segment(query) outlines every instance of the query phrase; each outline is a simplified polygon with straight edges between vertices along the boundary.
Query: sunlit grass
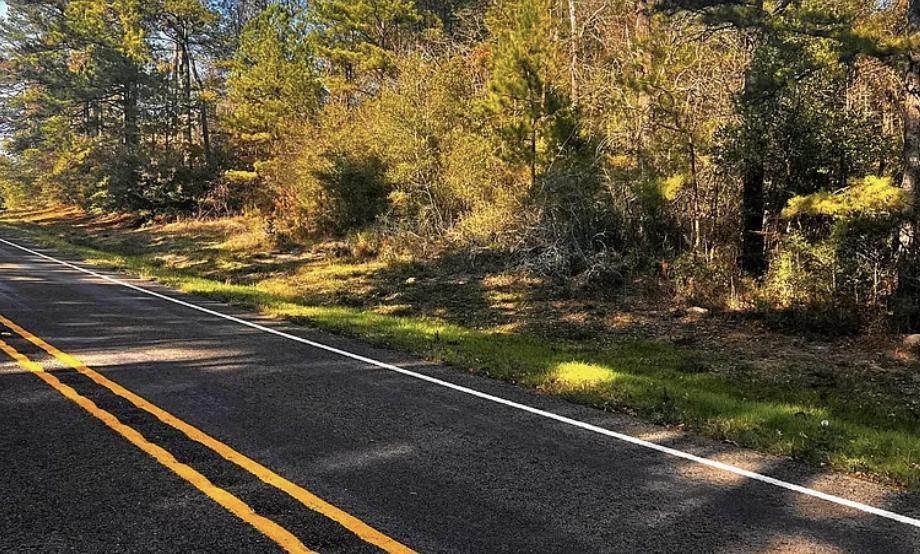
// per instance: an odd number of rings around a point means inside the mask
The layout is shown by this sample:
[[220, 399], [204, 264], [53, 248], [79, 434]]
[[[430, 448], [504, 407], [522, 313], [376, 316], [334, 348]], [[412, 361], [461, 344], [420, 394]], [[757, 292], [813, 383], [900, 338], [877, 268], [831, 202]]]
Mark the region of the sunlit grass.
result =
[[706, 354], [651, 341], [630, 341], [611, 346], [600, 346], [587, 342], [549, 341], [509, 330], [475, 329], [432, 317], [408, 317], [378, 311], [305, 300], [313, 297], [300, 287], [339, 290], [350, 275], [375, 268], [374, 264], [325, 264], [315, 273], [294, 278], [298, 286], [282, 279], [268, 279], [250, 286], [199, 277], [193, 268], [177, 269], [148, 255], [126, 255], [71, 244], [44, 230], [18, 223], [15, 228], [28, 232], [31, 238], [93, 263], [124, 269], [162, 282], [186, 292], [258, 310], [266, 314], [357, 337], [507, 381], [604, 409], [627, 410], [656, 423], [677, 424], [714, 438], [727, 440], [774, 454], [791, 456], [846, 471], [865, 473], [920, 490], [920, 432], [914, 420], [880, 411], [854, 409], [842, 391], [824, 398], [813, 391], [782, 389], [758, 383], [734, 383], [712, 373], [687, 371], [688, 362]]
[[618, 374], [610, 368], [593, 364], [588, 364], [580, 362], [568, 362], [557, 365], [554, 369], [553, 380], [557, 386], [567, 387], [573, 390], [595, 387], [612, 383], [617, 378]]
[[310, 268], [309, 275], [314, 278], [340, 278], [358, 276], [376, 271], [385, 268], [386, 264], [382, 262], [363, 262], [357, 263], [338, 262], [334, 263], [325, 263]]
[[249, 252], [268, 249], [270, 244], [267, 234], [263, 231], [258, 229], [246, 229], [244, 232], [233, 234], [225, 240], [217, 245], [218, 249], [230, 252]]

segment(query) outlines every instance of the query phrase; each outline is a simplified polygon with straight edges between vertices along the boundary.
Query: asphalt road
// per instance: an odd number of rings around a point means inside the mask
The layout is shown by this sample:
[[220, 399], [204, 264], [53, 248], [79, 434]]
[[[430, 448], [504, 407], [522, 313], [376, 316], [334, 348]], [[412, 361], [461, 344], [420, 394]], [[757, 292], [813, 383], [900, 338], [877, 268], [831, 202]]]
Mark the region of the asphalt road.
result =
[[[252, 552], [309, 549], [322, 552], [551, 552], [920, 551], [920, 527], [687, 460], [302, 343], [123, 287], [0, 243], [0, 340], [5, 347], [0, 364], [0, 552]], [[266, 320], [216, 302], [185, 296], [147, 282], [116, 276], [149, 290], [474, 390], [913, 518], [920, 518], [920, 499], [854, 478], [821, 474], [798, 464], [647, 425], [625, 416], [602, 413], [348, 339]], [[88, 366], [79, 372], [69, 354]]]

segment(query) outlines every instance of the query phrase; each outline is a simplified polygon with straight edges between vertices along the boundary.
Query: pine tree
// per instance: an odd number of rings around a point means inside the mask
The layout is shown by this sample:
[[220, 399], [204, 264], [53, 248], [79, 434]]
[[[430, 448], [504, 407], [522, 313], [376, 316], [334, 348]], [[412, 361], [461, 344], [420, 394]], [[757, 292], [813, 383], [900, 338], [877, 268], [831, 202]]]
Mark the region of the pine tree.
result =
[[834, 36], [853, 22], [852, 13], [833, 3], [825, 3], [823, 9], [803, 2], [752, 0], [658, 0], [657, 9], [669, 13], [688, 11], [698, 14], [703, 22], [714, 27], [733, 27], [740, 32], [748, 49], [751, 61], [744, 75], [743, 86], [736, 96], [737, 111], [741, 119], [736, 138], [739, 142], [739, 171], [742, 182], [740, 209], [741, 213], [741, 236], [738, 263], [742, 270], [754, 276], [762, 276], [767, 268], [764, 220], [766, 208], [765, 198], [767, 173], [765, 165], [767, 138], [776, 120], [780, 97], [785, 90], [830, 61], [816, 59], [812, 47], [817, 40]]
[[315, 112], [319, 106], [321, 91], [317, 78], [315, 60], [310, 46], [305, 22], [301, 14], [294, 15], [274, 4], [248, 23], [241, 36], [240, 46], [236, 53], [228, 81], [228, 100], [232, 107], [230, 117], [234, 128], [238, 133], [255, 134], [264, 133], [276, 138], [290, 131], [298, 119], [304, 118]]
[[488, 13], [487, 22], [492, 38], [491, 72], [487, 85], [488, 97], [484, 105], [502, 140], [502, 149], [506, 159], [523, 164], [528, 168], [531, 187], [535, 185], [540, 169], [546, 165], [554, 152], [566, 138], [566, 131], [571, 131], [571, 103], [563, 91], [564, 73], [564, 61], [555, 39], [557, 33], [550, 0], [499, 0]]
[[347, 98], [354, 100], [356, 93], [372, 94], [379, 88], [381, 79], [392, 73], [395, 67], [395, 55], [406, 47], [411, 41], [414, 33], [422, 28], [424, 20], [412, 0], [315, 0], [310, 7], [311, 18], [314, 29], [313, 40], [318, 56], [325, 61], [327, 73], [327, 86], [334, 92], [343, 92]]
[[[171, 131], [181, 133], [183, 158], [187, 166], [192, 165], [195, 147], [195, 128], [200, 131], [202, 152], [208, 165], [213, 164], [206, 87], [202, 78], [197, 58], [202, 49], [208, 46], [217, 31], [218, 14], [200, 0], [163, 0], [156, 8], [158, 30], [172, 45], [171, 59], [167, 76], [173, 93], [172, 120]], [[193, 94], [197, 88], [197, 97]]]
[[920, 329], [920, 0], [909, 0], [907, 4], [905, 32], [907, 47], [900, 63], [894, 63], [902, 66], [903, 92], [902, 110], [903, 128], [903, 168], [902, 187], [908, 194], [912, 207], [911, 216], [900, 230], [899, 239], [901, 250], [897, 297], [897, 312], [903, 328], [911, 330]]
[[[139, 89], [143, 65], [149, 57], [140, 7], [134, 0], [121, 0], [110, 3], [97, 0], [75, 0], [62, 5], [54, 2], [23, 2], [12, 0], [8, 6], [8, 17], [0, 30], [6, 44], [10, 72], [4, 104], [7, 110], [18, 111], [26, 117], [10, 119], [14, 122], [12, 149], [28, 149], [31, 160], [42, 151], [58, 167], [70, 167], [77, 180], [58, 179], [58, 190], [73, 201], [92, 194], [93, 182], [126, 195], [133, 195], [138, 187], [139, 111]], [[105, 157], [113, 162], [103, 175], [100, 165], [85, 167], [91, 162]]]
[[297, 132], [302, 131], [302, 124], [319, 110], [322, 99], [322, 88], [317, 75], [315, 58], [308, 40], [307, 26], [302, 11], [295, 13], [274, 4], [251, 20], [242, 32], [239, 48], [234, 56], [228, 81], [227, 106], [227, 124], [234, 137], [238, 156], [245, 165], [252, 166], [271, 157], [276, 143], [280, 140], [290, 138]]

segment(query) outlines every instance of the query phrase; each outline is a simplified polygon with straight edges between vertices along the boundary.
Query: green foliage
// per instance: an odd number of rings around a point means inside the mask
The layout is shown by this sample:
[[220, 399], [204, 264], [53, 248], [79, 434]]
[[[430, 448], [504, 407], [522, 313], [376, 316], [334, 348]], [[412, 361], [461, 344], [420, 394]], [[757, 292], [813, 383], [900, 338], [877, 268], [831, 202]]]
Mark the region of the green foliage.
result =
[[[401, 244], [424, 255], [449, 247], [501, 253], [506, 263], [574, 284], [573, 290], [613, 291], [637, 271], [670, 266], [675, 297], [748, 305], [748, 298], [702, 286], [708, 271], [729, 291], [752, 252], [778, 264], [765, 280], [745, 282], [744, 291], [775, 307], [848, 301], [854, 309], [881, 310], [897, 280], [892, 268], [908, 260], [893, 238], [899, 225], [903, 252], [911, 226], [906, 219], [917, 193], [893, 186], [913, 158], [903, 156], [902, 114], [891, 91], [901, 85], [912, 42], [902, 35], [903, 7], [864, 0], [757, 2], [694, 0], [573, 3], [544, 0], [501, 0], [494, 2], [385, 0], [285, 2], [217, 10], [202, 0], [38, 0], [9, 0], [9, 18], [0, 24], [4, 65], [0, 94], [4, 138], [3, 193], [9, 206], [24, 202], [77, 204], [95, 211], [261, 213], [268, 233], [278, 239], [311, 241], [327, 235], [356, 238], [361, 231], [398, 250]], [[800, 286], [800, 281], [836, 279], [830, 292]], [[832, 251], [835, 274], [815, 261]]]
[[384, 200], [390, 189], [385, 177], [385, 167], [368, 142], [363, 120], [354, 119], [341, 107], [329, 104], [317, 121], [302, 128], [299, 140], [288, 144], [285, 152], [276, 158], [256, 164], [256, 169], [272, 190], [270, 211], [274, 233], [283, 239], [301, 239], [326, 235], [344, 235], [349, 231], [371, 223], [384, 207]]
[[839, 329], [848, 328], [842, 322], [851, 321], [848, 330], [857, 330], [861, 306], [871, 306], [867, 314], [876, 317], [886, 308], [886, 299], [891, 296], [896, 278], [895, 265], [897, 250], [893, 238], [903, 219], [907, 205], [905, 191], [893, 185], [890, 178], [868, 176], [854, 181], [847, 188], [834, 192], [823, 191], [791, 199], [781, 214], [786, 218], [827, 220], [831, 223], [826, 227], [805, 227], [810, 236], [797, 232], [787, 234], [776, 248], [763, 292], [764, 299], [776, 307], [796, 313], [799, 320], [815, 319], [814, 314], [830, 314], [825, 318], [818, 318], [816, 324], [822, 326], [832, 317], [840, 320]]
[[[202, 166], [213, 163], [213, 151], [207, 127], [213, 96], [194, 61], [218, 15], [198, 0], [171, 0], [144, 5], [136, 0], [74, 0], [60, 4], [52, 2], [28, 2], [14, 0], [9, 3], [8, 18], [0, 27], [8, 60], [8, 79], [3, 81], [4, 93], [3, 108], [9, 122], [7, 150], [13, 155], [40, 164], [41, 172], [21, 175], [22, 182], [36, 190], [35, 201], [74, 203], [97, 209], [187, 209], [205, 188], [212, 171]], [[172, 46], [172, 64], [167, 62], [165, 43]]]
[[890, 177], [867, 176], [867, 177], [853, 181], [850, 186], [840, 191], [832, 192], [823, 191], [803, 196], [792, 197], [782, 212], [783, 217], [789, 218], [803, 216], [825, 216], [840, 220], [851, 219], [857, 217], [867, 218], [876, 217], [885, 217], [904, 213], [909, 207], [909, 196], [907, 191], [895, 186]]
[[317, 69], [317, 62], [309, 38], [307, 14], [303, 9], [276, 4], [268, 7], [247, 23], [242, 30], [227, 80], [224, 123], [231, 134], [237, 168], [223, 172], [228, 187], [223, 193], [223, 201], [229, 208], [237, 210], [246, 205], [270, 206], [274, 201], [251, 191], [259, 185], [259, 172], [253, 169], [271, 164], [283, 142], [296, 140], [296, 136], [321, 108], [322, 90]]
[[321, 92], [316, 69], [316, 62], [308, 40], [307, 24], [303, 13], [293, 14], [281, 5], [272, 5], [248, 23], [243, 30], [227, 82], [228, 91], [227, 96], [228, 125], [243, 141], [250, 142], [262, 135], [276, 139], [297, 129], [297, 122], [310, 117], [319, 109]]
[[375, 82], [393, 71], [396, 61], [396, 54], [404, 49], [411, 39], [413, 30], [418, 30], [424, 21], [412, 0], [318, 0], [311, 3], [311, 19], [314, 30], [312, 39], [319, 55], [323, 57], [328, 65], [327, 86], [331, 90], [352, 95], [358, 92], [369, 92], [380, 83]]
[[26, 184], [20, 177], [15, 161], [7, 157], [0, 157], [0, 209], [20, 209], [29, 207], [30, 201], [31, 187]]
[[785, 237], [773, 256], [770, 271], [765, 282], [764, 293], [781, 308], [819, 306], [831, 305], [838, 291], [836, 285], [840, 276], [841, 267], [838, 262], [837, 249], [833, 241], [822, 241], [816, 244], [810, 244], [801, 234], [791, 234]]
[[484, 107], [492, 119], [492, 124], [501, 138], [501, 151], [504, 157], [513, 163], [520, 163], [529, 170], [531, 185], [535, 184], [537, 174], [548, 166], [556, 156], [560, 149], [578, 140], [569, 100], [559, 86], [561, 54], [554, 37], [557, 20], [553, 18], [550, 0], [499, 0], [491, 9], [487, 16], [487, 25], [492, 36], [491, 71], [487, 85], [488, 95]]
[[[419, 56], [405, 58], [398, 66], [398, 76], [391, 86], [381, 91], [379, 98], [367, 106], [369, 140], [387, 168], [387, 178], [394, 190], [390, 197], [390, 210], [386, 223], [406, 228], [424, 236], [474, 240], [494, 234], [507, 224], [513, 193], [507, 170], [493, 151], [490, 136], [474, 117], [475, 106], [482, 93], [473, 83], [478, 70], [472, 63], [472, 53], [463, 53], [432, 61]], [[501, 214], [502, 224], [486, 213]]]
[[746, 308], [748, 290], [750, 283], [744, 280], [732, 256], [727, 252], [720, 252], [708, 258], [691, 251], [680, 255], [671, 262], [664, 273], [669, 285], [668, 293], [672, 294], [678, 299], [688, 304], [713, 308]]
[[330, 152], [325, 157], [325, 167], [316, 170], [312, 175], [322, 187], [322, 192], [331, 204], [328, 211], [332, 217], [327, 225], [333, 232], [341, 234], [349, 230], [356, 229], [373, 222], [374, 218], [381, 212], [386, 191], [383, 164], [374, 156], [356, 156], [350, 153]]

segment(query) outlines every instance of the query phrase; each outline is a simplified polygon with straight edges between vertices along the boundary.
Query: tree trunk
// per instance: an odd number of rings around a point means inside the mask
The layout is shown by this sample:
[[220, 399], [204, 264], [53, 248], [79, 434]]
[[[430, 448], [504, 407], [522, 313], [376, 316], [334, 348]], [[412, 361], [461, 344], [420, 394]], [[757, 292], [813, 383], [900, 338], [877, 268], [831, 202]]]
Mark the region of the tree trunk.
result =
[[[212, 155], [209, 125], [208, 118], [207, 103], [202, 96], [199, 103], [200, 109], [199, 115], [202, 138], [202, 144], [206, 163], [209, 167], [213, 167], [213, 159]], [[198, 72], [196, 63], [193, 57], [190, 57], [192, 72], [200, 93], [204, 92], [203, 82]]]
[[124, 83], [122, 101], [124, 133], [124, 144], [131, 148], [137, 147], [139, 143], [139, 137], [137, 117], [137, 83], [135, 79], [130, 78]]
[[171, 103], [169, 113], [169, 124], [166, 136], [165, 144], [168, 150], [173, 139], [178, 143], [179, 123], [179, 95], [180, 53], [179, 40], [177, 35], [173, 50], [169, 88], [169, 100]]
[[692, 133], [690, 133], [690, 138], [688, 142], [688, 155], [690, 163], [690, 176], [692, 193], [693, 215], [692, 245], [694, 252], [699, 252], [703, 243], [702, 236], [700, 192], [699, 187], [696, 148]]
[[530, 151], [530, 190], [532, 191], [535, 189], [537, 180], [537, 144], [538, 136], [537, 126], [538, 124], [535, 120], [532, 125], [531, 131], [530, 144], [529, 143]]
[[[765, 162], [763, 156], [763, 98], [757, 93], [758, 89], [756, 83], [763, 82], [763, 75], [755, 75], [756, 69], [753, 59], [764, 40], [762, 32], [755, 31], [747, 36], [748, 47], [752, 55], [752, 61], [745, 74], [740, 98], [741, 107], [746, 129], [745, 152], [742, 169], [741, 236], [739, 267], [746, 274], [757, 277], [763, 276], [767, 269], [764, 229], [765, 197]], [[763, 0], [757, 0], [756, 7], [763, 11]]]
[[568, 0], [568, 5], [570, 29], [570, 57], [571, 98], [573, 105], [578, 106], [579, 91], [577, 71], [578, 57], [578, 35], [576, 9], [576, 5], [575, 0]]
[[[899, 243], [898, 288], [896, 294], [896, 314], [900, 326], [905, 330], [913, 330], [920, 329], [920, 239], [917, 235], [920, 224], [920, 159], [920, 52], [912, 48], [908, 55], [908, 61], [904, 76], [904, 86], [902, 106], [903, 129], [904, 135], [902, 188], [907, 191], [912, 205], [911, 214], [899, 231]], [[908, 4], [907, 17], [907, 34], [912, 38], [920, 34], [920, 0], [910, 0]]]
[[211, 146], [210, 134], [208, 122], [208, 117], [207, 104], [203, 101], [200, 105], [200, 125], [202, 137], [202, 144], [206, 165], [210, 167], [214, 166]]
[[[635, 30], [634, 34], [635, 42], [630, 47], [638, 52], [641, 60], [637, 73], [638, 78], [643, 81], [649, 77], [653, 63], [652, 51], [642, 42], [648, 39], [651, 34], [651, 13], [653, 0], [636, 0], [635, 7]], [[645, 136], [649, 120], [652, 99], [644, 85], [638, 88], [636, 100], [636, 109], [634, 119], [634, 151], [641, 179], [648, 178], [650, 168], [647, 167], [647, 157], [645, 153]]]
[[183, 105], [185, 117], [184, 125], [185, 153], [185, 158], [189, 161], [191, 148], [193, 144], [193, 122], [191, 92], [191, 74], [188, 38], [187, 33], [184, 28], [180, 35], [181, 70]]
[[741, 252], [739, 262], [742, 271], [753, 276], [761, 276], [766, 270], [765, 244], [763, 220], [764, 216], [764, 183], [765, 175], [763, 159], [750, 159], [745, 164], [744, 170], [741, 212], [742, 222]]
[[126, 170], [125, 179], [120, 185], [127, 191], [130, 199], [137, 196], [139, 192], [140, 173], [139, 156], [140, 136], [138, 122], [138, 75], [133, 72], [123, 84], [122, 97], [123, 123], [123, 141], [125, 148], [123, 155]]

